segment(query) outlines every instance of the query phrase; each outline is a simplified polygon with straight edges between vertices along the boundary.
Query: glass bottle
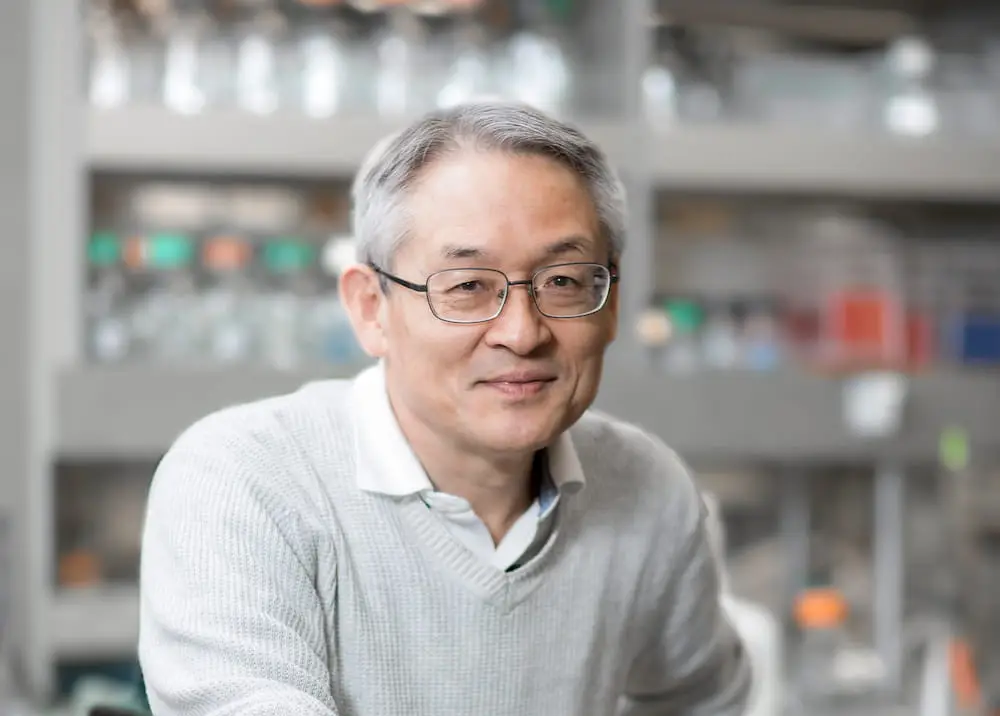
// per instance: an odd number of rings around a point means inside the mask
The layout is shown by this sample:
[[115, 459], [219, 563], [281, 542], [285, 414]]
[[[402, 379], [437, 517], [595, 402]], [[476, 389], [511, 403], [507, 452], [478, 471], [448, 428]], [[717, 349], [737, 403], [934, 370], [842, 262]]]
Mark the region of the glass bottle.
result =
[[235, 95], [236, 106], [241, 110], [256, 115], [271, 115], [281, 107], [281, 39], [286, 27], [285, 18], [278, 12], [273, 0], [255, 0], [247, 5], [246, 16], [236, 36]]
[[204, 110], [208, 101], [206, 90], [203, 84], [204, 74], [203, 64], [207, 30], [209, 26], [207, 15], [202, 11], [181, 6], [171, 15], [167, 23], [162, 91], [163, 104], [169, 109], [179, 114], [188, 115], [198, 114]]
[[703, 361], [699, 335], [704, 323], [704, 310], [699, 302], [687, 299], [671, 299], [664, 305], [669, 324], [669, 338], [662, 353], [663, 369], [672, 375], [686, 375], [701, 369]]
[[802, 708], [808, 713], [853, 713], [870, 710], [886, 673], [881, 660], [873, 650], [859, 645], [852, 640], [848, 627], [849, 608], [843, 595], [835, 588], [823, 586], [808, 589], [796, 599], [795, 618], [799, 628], [800, 639], [795, 660], [797, 694]]
[[777, 370], [783, 366], [786, 358], [777, 302], [773, 300], [763, 299], [750, 302], [746, 305], [742, 323], [740, 341], [742, 354], [741, 365], [746, 369], [759, 372], [767, 372]]
[[118, 235], [112, 232], [98, 231], [91, 235], [87, 250], [87, 258], [89, 270], [89, 284], [85, 303], [87, 355], [93, 360], [100, 363], [114, 363], [123, 360], [127, 355], [129, 347], [129, 336], [123, 312], [126, 295], [126, 285], [121, 268], [121, 245]]
[[486, 39], [485, 30], [473, 15], [469, 14], [459, 20], [457, 35], [456, 50], [436, 99], [437, 107], [446, 108], [474, 99], [486, 97], [494, 92], [490, 57], [486, 47]]
[[327, 118], [344, 111], [354, 98], [354, 86], [358, 81], [357, 68], [354, 62], [356, 52], [344, 21], [334, 12], [336, 3], [329, 0], [295, 0], [295, 27], [290, 68], [294, 90], [293, 104], [300, 113], [312, 118]]
[[314, 247], [296, 237], [283, 237], [268, 242], [264, 245], [262, 257], [265, 284], [258, 296], [255, 320], [258, 327], [260, 358], [267, 366], [279, 370], [292, 370], [300, 367], [305, 361], [300, 329], [303, 311], [307, 304], [307, 298], [312, 292], [310, 271], [315, 261]]
[[202, 264], [209, 276], [209, 284], [202, 298], [206, 319], [206, 353], [212, 362], [220, 364], [247, 363], [251, 359], [255, 340], [251, 300], [254, 294], [250, 271], [252, 260], [252, 246], [243, 236], [221, 234], [212, 237], [204, 244], [202, 255]]
[[836, 663], [838, 655], [846, 645], [845, 628], [848, 610], [843, 596], [832, 588], [812, 588], [800, 595], [795, 604], [795, 618], [801, 634], [797, 659], [797, 683], [799, 696], [804, 706], [827, 706], [837, 695], [839, 690], [836, 675]]
[[895, 41], [889, 48], [884, 58], [882, 70], [884, 101], [882, 125], [892, 133], [907, 136], [927, 136], [940, 130], [941, 114], [932, 84], [932, 79], [937, 59], [934, 48], [923, 38], [907, 37]]
[[375, 105], [378, 115], [384, 117], [394, 117], [405, 116], [424, 109], [421, 95], [422, 85], [427, 79], [423, 74], [425, 55], [425, 39], [421, 21], [405, 6], [391, 8], [387, 13], [387, 25], [377, 36], [375, 47], [376, 54]]
[[120, 107], [131, 102], [131, 65], [124, 35], [124, 29], [112, 10], [108, 0], [101, 2], [95, 1], [88, 6], [86, 18], [89, 44], [88, 78], [87, 82], [89, 103], [95, 107], [104, 109]]
[[525, 18], [525, 27], [516, 33], [508, 42], [502, 77], [506, 76], [508, 80], [505, 92], [511, 99], [526, 103], [547, 112], [558, 115], [566, 110], [570, 97], [572, 77], [564, 34], [558, 15], [565, 14], [555, 12], [554, 3], [529, 2], [521, 4]]
[[195, 247], [193, 238], [186, 233], [157, 232], [132, 238], [128, 249], [132, 256], [130, 264], [145, 273], [148, 287], [131, 314], [130, 330], [137, 340], [138, 357], [155, 363], [178, 364], [190, 363], [198, 358], [202, 325], [194, 264]]
[[708, 368], [719, 370], [732, 370], [736, 368], [739, 362], [740, 356], [738, 329], [735, 316], [729, 301], [714, 301], [710, 306], [706, 322], [702, 332], [701, 340], [703, 357], [705, 363]]

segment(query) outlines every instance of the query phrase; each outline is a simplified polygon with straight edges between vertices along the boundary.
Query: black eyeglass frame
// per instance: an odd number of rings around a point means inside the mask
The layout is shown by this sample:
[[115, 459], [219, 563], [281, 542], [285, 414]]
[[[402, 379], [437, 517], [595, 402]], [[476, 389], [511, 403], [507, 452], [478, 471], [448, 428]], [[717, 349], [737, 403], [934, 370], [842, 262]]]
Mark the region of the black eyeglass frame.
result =
[[[507, 303], [511, 286], [526, 286], [536, 309], [539, 313], [547, 318], [558, 320], [571, 320], [593, 315], [604, 309], [610, 296], [612, 286], [619, 281], [618, 269], [614, 261], [607, 264], [595, 262], [568, 262], [546, 266], [535, 271], [530, 279], [511, 281], [503, 271], [487, 267], [469, 267], [446, 269], [429, 274], [423, 284], [414, 283], [388, 272], [370, 261], [367, 265], [377, 274], [400, 286], [425, 295], [429, 309], [437, 319], [447, 323], [469, 325], [489, 322], [499, 317]], [[437, 313], [430, 298], [428, 285], [434, 276], [455, 271], [489, 271], [503, 276], [507, 284], [502, 301], [492, 317], [470, 321], [464, 321], [444, 318]], [[564, 266], [593, 266], [609, 270], [609, 286], [604, 298], [597, 307], [585, 313], [571, 316], [557, 316], [549, 314], [541, 309], [534, 288], [534, 280], [540, 273]]]

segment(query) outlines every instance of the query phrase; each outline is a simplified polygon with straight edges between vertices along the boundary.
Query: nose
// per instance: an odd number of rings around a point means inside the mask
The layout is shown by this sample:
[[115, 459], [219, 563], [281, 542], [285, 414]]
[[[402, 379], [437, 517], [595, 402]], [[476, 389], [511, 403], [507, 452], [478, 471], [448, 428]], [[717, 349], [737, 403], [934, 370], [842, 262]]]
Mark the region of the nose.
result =
[[493, 347], [503, 347], [520, 356], [530, 355], [551, 340], [552, 335], [544, 317], [536, 308], [528, 286], [524, 285], [513, 285], [508, 289], [509, 293], [505, 304], [499, 316], [489, 323], [489, 329], [486, 334], [487, 343]]

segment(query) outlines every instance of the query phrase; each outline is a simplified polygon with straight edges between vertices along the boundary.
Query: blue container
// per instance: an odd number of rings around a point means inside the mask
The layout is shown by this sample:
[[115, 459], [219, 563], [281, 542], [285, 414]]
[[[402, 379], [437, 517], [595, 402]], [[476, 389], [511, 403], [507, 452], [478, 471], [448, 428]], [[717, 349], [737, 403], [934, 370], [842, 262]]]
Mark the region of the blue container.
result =
[[951, 327], [948, 344], [952, 346], [956, 361], [965, 365], [1000, 365], [1000, 313], [981, 311], [966, 312], [955, 317]]

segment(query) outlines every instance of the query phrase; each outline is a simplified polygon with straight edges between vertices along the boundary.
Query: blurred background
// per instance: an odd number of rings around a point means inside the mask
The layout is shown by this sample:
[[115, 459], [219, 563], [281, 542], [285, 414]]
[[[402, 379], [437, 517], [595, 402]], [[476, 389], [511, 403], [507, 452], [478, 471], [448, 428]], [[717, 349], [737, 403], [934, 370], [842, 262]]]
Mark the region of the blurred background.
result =
[[488, 95], [529, 102], [581, 127], [604, 146], [630, 189], [629, 246], [622, 267], [623, 330], [610, 356], [598, 406], [659, 434], [690, 463], [716, 506], [730, 582], [729, 609], [753, 647], [759, 678], [752, 714], [985, 714], [1000, 707], [1000, 7], [994, 2], [905, 0], [4, 0], [0, 13], [0, 214], [8, 222], [0, 278], [0, 328], [7, 339], [0, 361], [0, 400], [3, 704], [17, 697], [25, 713], [85, 714], [96, 703], [136, 705], [137, 575], [145, 495], [157, 460], [182, 428], [216, 408], [294, 389], [310, 379], [350, 376], [365, 364], [335, 293], [339, 271], [353, 260], [347, 187], [363, 156], [379, 139], [422, 111]]

